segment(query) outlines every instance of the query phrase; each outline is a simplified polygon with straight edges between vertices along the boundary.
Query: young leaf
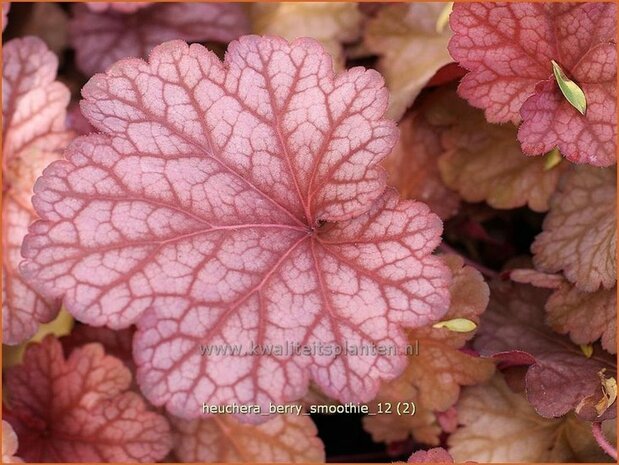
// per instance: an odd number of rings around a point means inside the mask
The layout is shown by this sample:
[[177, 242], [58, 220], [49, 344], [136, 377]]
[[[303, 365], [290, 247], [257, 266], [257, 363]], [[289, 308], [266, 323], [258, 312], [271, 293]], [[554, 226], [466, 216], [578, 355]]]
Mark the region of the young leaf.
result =
[[120, 462], [128, 461], [151, 462], [162, 459], [171, 448], [171, 437], [167, 421], [159, 415], [148, 411], [142, 398], [133, 392], [126, 392], [131, 382], [131, 375], [119, 360], [106, 355], [100, 344], [89, 344], [77, 349], [65, 360], [60, 343], [53, 336], [48, 336], [39, 344], [30, 345], [26, 352], [23, 363], [6, 371], [6, 398], [3, 412], [5, 417], [14, 427], [20, 440], [19, 455], [29, 462], [99, 462], [103, 461]]
[[440, 140], [441, 132], [428, 123], [422, 112], [415, 112], [405, 117], [399, 124], [400, 132], [400, 139], [383, 164], [388, 173], [389, 184], [397, 188], [402, 197], [422, 201], [444, 220], [454, 216], [459, 208], [459, 196], [445, 185], [441, 179], [438, 167], [438, 157], [443, 153], [443, 147]]
[[477, 327], [476, 323], [470, 320], [463, 318], [455, 318], [453, 319], [445, 320], [435, 323], [432, 327], [437, 329], [442, 328], [448, 329], [450, 331], [464, 333], [470, 332], [476, 329]]
[[531, 248], [536, 268], [546, 272], [563, 271], [567, 279], [582, 291], [591, 292], [601, 287], [607, 289], [614, 287], [616, 283], [616, 169], [602, 169], [584, 166], [569, 170], [562, 179], [558, 190], [551, 200], [551, 209], [544, 222], [543, 231], [535, 240]]
[[[367, 401], [375, 395], [380, 380], [396, 377], [404, 368], [405, 356], [336, 354], [334, 347], [384, 345], [388, 354], [406, 344], [401, 326], [413, 327], [435, 322], [447, 311], [449, 275], [441, 261], [430, 255], [440, 240], [441, 222], [424, 204], [398, 200], [396, 192], [385, 190], [385, 175], [379, 164], [398, 138], [394, 124], [383, 117], [388, 96], [378, 73], [357, 68], [335, 77], [330, 56], [314, 40], [302, 39], [289, 44], [281, 39], [249, 36], [230, 44], [224, 63], [203, 47], [173, 40], [154, 49], [149, 61], [121, 60], [104, 75], [96, 75], [83, 90], [82, 111], [102, 134], [78, 138], [67, 151], [67, 160], [53, 164], [37, 184], [34, 203], [42, 220], [33, 225], [23, 251], [28, 260], [22, 270], [48, 296], [62, 296], [69, 311], [86, 324], [123, 328], [137, 322], [134, 350], [140, 386], [154, 405], [166, 405], [170, 412], [181, 417], [199, 417], [202, 404], [253, 403], [263, 406], [301, 398], [312, 378], [327, 395], [342, 401]], [[331, 353], [294, 354], [290, 346], [329, 346]], [[200, 351], [205, 345], [238, 349], [236, 355]], [[255, 357], [255, 349], [279, 347], [279, 351]]]
[[[517, 134], [524, 152], [533, 155], [541, 155], [557, 147], [564, 156], [573, 162], [604, 166], [616, 164], [616, 74], [615, 25], [616, 7], [614, 3], [514, 3], [504, 4], [485, 2], [455, 4], [450, 23], [455, 34], [448, 47], [453, 58], [470, 71], [461, 81], [459, 93], [473, 105], [484, 109], [488, 121], [495, 123], [524, 121]], [[552, 60], [560, 63], [565, 73], [575, 81], [586, 96], [587, 108], [585, 117], [566, 100], [553, 74]]]
[[457, 463], [469, 460], [481, 462], [528, 462], [532, 463], [547, 462], [591, 462], [608, 461], [592, 437], [590, 423], [579, 420], [571, 414], [559, 419], [547, 419], [539, 416], [521, 395], [510, 390], [501, 375], [497, 374], [489, 383], [464, 389], [458, 405], [458, 418], [462, 426], [448, 438], [449, 450]]
[[354, 42], [358, 39], [361, 33], [361, 27], [362, 15], [356, 3], [332, 2], [303, 2], [265, 3], [256, 2], [251, 4], [251, 15], [253, 32], [263, 35], [276, 35], [290, 41], [300, 37], [311, 37], [319, 41], [333, 57], [337, 69], [343, 69], [345, 62], [343, 44]]
[[593, 355], [589, 358], [585, 357], [578, 346], [565, 337], [557, 334], [544, 324], [544, 305], [550, 293], [546, 290], [505, 282], [499, 282], [491, 285], [491, 297], [488, 310], [483, 317], [474, 346], [484, 355], [493, 355], [500, 360], [504, 359], [509, 361], [516, 354], [520, 359], [523, 354], [532, 362], [526, 374], [526, 388], [528, 400], [540, 415], [550, 418], [564, 415], [572, 410], [576, 410], [583, 419], [598, 421], [616, 417], [615, 408], [610, 408], [600, 416], [590, 408], [601, 399], [601, 390], [599, 373], [604, 370], [607, 377], [611, 376], [616, 377], [616, 360], [596, 346]]
[[566, 76], [558, 63], [551, 59], [553, 69], [553, 73], [561, 91], [564, 96], [572, 106], [578, 110], [583, 115], [585, 115], [586, 107], [587, 106], [585, 94], [580, 87]]
[[[608, 290], [602, 289], [589, 293], [581, 291], [576, 288], [559, 275], [550, 275], [527, 269], [513, 270], [510, 274], [512, 280], [523, 283], [529, 283], [537, 287], [541, 287], [555, 290], [546, 303], [547, 316], [546, 321], [553, 329], [561, 334], [569, 334], [571, 340], [577, 345], [589, 345], [601, 338], [601, 346], [610, 353], [616, 353], [616, 287]], [[594, 348], [591, 347], [586, 349], [586, 354], [589, 358]]]
[[119, 6], [100, 12], [93, 11], [92, 4], [77, 4], [73, 6], [73, 17], [70, 24], [70, 41], [76, 52], [76, 63], [80, 70], [88, 76], [104, 71], [117, 60], [128, 57], [146, 57], [153, 47], [166, 40], [181, 39], [188, 41], [210, 41], [228, 42], [248, 32], [249, 28], [248, 19], [241, 5], [232, 3], [162, 3], [142, 8], [124, 9], [125, 14], [118, 14]]
[[28, 227], [35, 215], [30, 200], [34, 181], [51, 161], [60, 158], [60, 153], [72, 137], [65, 127], [66, 106], [69, 100], [69, 90], [56, 80], [57, 59], [40, 39], [28, 37], [9, 41], [3, 48], [3, 141], [3, 181], [4, 185], [2, 217], [3, 255], [3, 343], [13, 345], [25, 341], [36, 332], [39, 323], [51, 321], [61, 307], [56, 299], [43, 297], [24, 281], [18, 269], [21, 259], [20, 248]]
[[438, 161], [438, 166], [444, 182], [448, 187], [455, 190], [468, 202], [486, 201], [489, 205], [497, 209], [510, 209], [526, 205], [534, 211], [548, 211], [550, 197], [556, 189], [560, 175], [566, 168], [566, 163], [548, 170], [545, 158], [528, 157], [524, 155], [516, 138], [516, 129], [512, 124], [496, 125], [487, 123], [481, 112], [465, 104], [460, 104], [455, 94], [447, 92], [440, 102], [432, 109], [433, 113], [428, 116], [434, 123], [444, 127], [442, 141], [444, 149]]
[[[420, 409], [428, 411], [425, 415], [419, 415], [419, 411], [411, 417], [395, 412], [364, 418], [364, 427], [373, 434], [374, 439], [394, 441], [405, 439], [410, 433], [418, 440], [435, 445], [437, 441], [424, 441], [432, 430], [435, 418], [430, 412], [435, 411], [447, 411], [457, 401], [461, 386], [475, 384], [486, 381], [494, 371], [494, 362], [467, 354], [460, 349], [474, 336], [474, 332], [455, 333], [445, 328], [438, 328], [430, 326], [409, 331], [408, 338], [410, 346], [419, 346], [419, 353], [410, 356], [407, 368], [400, 377], [381, 386], [376, 401], [381, 402], [406, 402], [415, 401]], [[450, 287], [451, 305], [445, 320], [462, 318], [472, 322], [479, 322], [479, 317], [485, 309], [488, 302], [488, 288], [479, 272], [468, 266], [464, 266], [463, 260], [459, 257], [451, 255], [443, 258], [453, 275], [452, 283]]]
[[209, 419], [199, 420], [186, 420], [176, 419], [172, 421], [176, 437], [175, 453], [182, 462], [223, 463], [243, 462], [248, 463], [286, 462], [290, 463], [325, 462], [324, 446], [318, 437], [316, 428], [309, 416], [285, 415], [277, 415], [261, 425], [249, 425], [240, 423], [228, 416], [219, 415]]
[[414, 453], [408, 459], [407, 463], [454, 463], [454, 459], [443, 447], [438, 447], [427, 450], [421, 450]]
[[2, 463], [23, 463], [23, 460], [15, 455], [17, 451], [18, 447], [18, 439], [11, 425], [7, 421], [2, 420]]
[[447, 46], [451, 33], [448, 26], [437, 32], [437, 23], [445, 9], [445, 3], [391, 4], [381, 9], [375, 17], [369, 20], [364, 37], [364, 42], [368, 49], [381, 57], [378, 64], [379, 71], [384, 75], [391, 94], [389, 115], [395, 119], [400, 119], [407, 107], [409, 107], [426, 84], [439, 69], [452, 61], [447, 50]]

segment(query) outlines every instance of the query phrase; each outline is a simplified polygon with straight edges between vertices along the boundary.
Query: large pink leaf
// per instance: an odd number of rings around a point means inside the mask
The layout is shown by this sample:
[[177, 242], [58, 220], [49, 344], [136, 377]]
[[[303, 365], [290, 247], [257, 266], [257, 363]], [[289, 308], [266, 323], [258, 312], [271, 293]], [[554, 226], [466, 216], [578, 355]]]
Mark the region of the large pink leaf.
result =
[[69, 100], [69, 90], [56, 80], [57, 59], [40, 39], [28, 37], [10, 41], [3, 48], [3, 130], [2, 134], [4, 199], [2, 213], [3, 269], [3, 343], [16, 344], [28, 339], [36, 330], [40, 323], [50, 321], [58, 313], [59, 301], [38, 295], [24, 280], [17, 269], [22, 259], [20, 252], [22, 241], [35, 214], [30, 201], [34, 181], [51, 161], [60, 158], [60, 153], [71, 137], [65, 126], [66, 107]]
[[74, 5], [73, 18], [70, 25], [71, 43], [76, 50], [76, 59], [78, 67], [88, 76], [105, 70], [117, 60], [128, 57], [146, 57], [153, 47], [167, 40], [178, 39], [189, 41], [210, 41], [228, 42], [248, 32], [249, 26], [245, 11], [239, 4], [229, 3], [161, 3], [132, 11], [125, 9], [121, 13], [119, 7], [95, 12], [90, 5]]
[[[431, 253], [440, 240], [441, 222], [423, 203], [401, 201], [391, 189], [385, 193], [385, 174], [379, 164], [397, 141], [395, 123], [383, 119], [388, 97], [379, 74], [358, 67], [335, 77], [330, 56], [314, 40], [302, 39], [289, 44], [281, 39], [249, 36], [231, 44], [224, 63], [202, 46], [173, 41], [155, 48], [148, 64], [140, 60], [122, 60], [103, 75], [96, 75], [83, 90], [82, 111], [103, 134], [78, 138], [67, 151], [67, 160], [53, 164], [37, 184], [34, 204], [43, 220], [33, 225], [23, 250], [28, 259], [23, 269], [34, 285], [50, 297], [63, 296], [70, 312], [86, 323], [120, 328], [138, 323], [134, 344], [140, 386], [151, 401], [184, 418], [201, 416], [202, 403], [277, 403], [302, 397], [311, 377], [325, 393], [343, 401], [371, 399], [381, 380], [395, 377], [404, 369], [405, 355], [387, 353], [406, 344], [400, 326], [419, 326], [436, 320], [448, 309], [448, 271]], [[336, 356], [334, 346], [381, 346], [389, 350]], [[294, 353], [292, 345], [330, 346], [331, 352]], [[281, 348], [284, 352], [253, 356], [254, 344]], [[242, 355], [201, 355], [201, 349], [228, 350], [236, 346]]]
[[[455, 34], [448, 47], [453, 57], [470, 72], [462, 80], [459, 91], [472, 105], [486, 109], [486, 116], [490, 122], [524, 121], [519, 131], [519, 139], [525, 152], [529, 154], [542, 154], [558, 146], [562, 154], [572, 161], [606, 167], [616, 162], [616, 103], [616, 53], [615, 48], [616, 6], [612, 3], [462, 3], [455, 5], [450, 23]], [[587, 99], [587, 110], [584, 116], [571, 106], [563, 96], [553, 76], [551, 60], [555, 60], [562, 68], [583, 90]]]
[[132, 392], [126, 392], [131, 382], [131, 374], [118, 359], [106, 355], [100, 344], [89, 344], [77, 349], [65, 360], [60, 343], [53, 336], [47, 336], [41, 344], [30, 345], [25, 354], [23, 363], [6, 370], [6, 387], [8, 394], [5, 400], [4, 415], [14, 428], [19, 438], [18, 455], [28, 462], [150, 462], [162, 459], [171, 448], [171, 436], [169, 426], [165, 418], [147, 410], [144, 402], [140, 396]]

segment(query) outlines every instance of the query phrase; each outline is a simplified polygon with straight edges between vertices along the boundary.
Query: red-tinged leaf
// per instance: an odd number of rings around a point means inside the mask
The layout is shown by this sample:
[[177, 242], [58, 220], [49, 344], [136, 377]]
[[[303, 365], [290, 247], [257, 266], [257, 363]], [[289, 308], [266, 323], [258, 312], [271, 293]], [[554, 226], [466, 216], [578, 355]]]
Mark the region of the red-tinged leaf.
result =
[[604, 169], [582, 166], [571, 170], [562, 178], [558, 190], [551, 200], [551, 209], [543, 224], [544, 231], [537, 236], [531, 248], [535, 267], [546, 272], [557, 272], [562, 270], [566, 278], [582, 291], [591, 292], [601, 288], [610, 289], [616, 285], [616, 209], [617, 181], [615, 168]]
[[17, 451], [18, 447], [18, 439], [11, 425], [7, 422], [3, 420], [2, 423], [2, 463], [21, 463], [24, 461], [15, 455]]
[[114, 11], [120, 13], [133, 13], [152, 4], [152, 2], [89, 2], [85, 4], [92, 11], [97, 12]]
[[135, 372], [135, 365], [132, 355], [132, 342], [135, 331], [133, 327], [115, 331], [104, 327], [96, 327], [80, 324], [75, 327], [68, 335], [60, 339], [65, 354], [70, 355], [72, 351], [86, 344], [96, 342], [102, 345], [106, 353], [122, 361], [132, 374]]
[[6, 371], [6, 397], [3, 416], [13, 425], [19, 438], [19, 455], [29, 462], [100, 462], [104, 461], [119, 462], [131, 461], [150, 462], [162, 459], [171, 448], [171, 437], [168, 423], [162, 416], [148, 411], [142, 398], [133, 392], [126, 392], [131, 382], [131, 374], [121, 361], [105, 354], [100, 344], [89, 344], [73, 351], [66, 360], [63, 355], [61, 345], [54, 337], [48, 336], [39, 344], [30, 345], [25, 354], [23, 363]]
[[175, 453], [182, 462], [223, 463], [243, 462], [248, 463], [272, 462], [305, 463], [309, 462], [320, 463], [325, 461], [324, 446], [318, 437], [315, 425], [308, 416], [286, 415], [277, 415], [261, 425], [249, 425], [240, 423], [229, 416], [218, 415], [212, 418], [203, 420], [183, 420], [177, 419], [172, 421], [176, 437]]
[[429, 124], [422, 113], [413, 113], [402, 120], [400, 124], [400, 139], [393, 150], [385, 160], [383, 164], [387, 170], [390, 184], [397, 188], [402, 197], [426, 202], [435, 213], [443, 219], [448, 219], [457, 213], [460, 202], [459, 196], [444, 184], [439, 173], [438, 160], [444, 149], [440, 141], [440, 133], [436, 128]]
[[616, 164], [616, 85], [617, 73], [616, 43], [601, 44], [587, 53], [573, 70], [572, 74], [586, 95], [587, 108], [585, 115], [579, 113], [560, 92], [557, 82], [552, 80], [536, 85], [535, 94], [524, 103], [521, 109], [523, 120], [518, 132], [518, 137], [524, 151], [529, 154], [541, 154], [558, 147], [567, 158], [576, 163], [586, 163], [597, 166], [608, 166]]
[[81, 71], [90, 76], [95, 73], [104, 71], [119, 59], [130, 57], [146, 57], [153, 47], [165, 41], [176, 39], [182, 39], [188, 41], [208, 41], [228, 42], [248, 32], [249, 28], [248, 19], [242, 5], [231, 3], [162, 3], [138, 9], [132, 12], [126, 9], [125, 13], [119, 13], [118, 8], [100, 12], [94, 12], [91, 5], [75, 5], [70, 26], [71, 43], [76, 50], [76, 62]]
[[553, 329], [561, 334], [568, 334], [573, 342], [580, 345], [589, 344], [601, 339], [601, 346], [610, 353], [616, 353], [616, 309], [617, 305], [616, 292], [616, 287], [608, 290], [603, 289], [589, 293], [578, 290], [561, 276], [542, 273], [527, 268], [511, 271], [510, 276], [515, 282], [529, 283], [537, 287], [541, 287], [555, 290], [546, 303], [547, 322]]
[[7, 23], [7, 16], [9, 12], [10, 8], [10, 2], [2, 2], [2, 13], [1, 11], [2, 17], [2, 30], [3, 32], [6, 27]]
[[443, 447], [439, 447], [426, 450], [421, 450], [413, 453], [409, 458], [407, 462], [410, 463], [455, 463], [453, 458]]
[[591, 357], [587, 358], [578, 345], [573, 344], [568, 338], [557, 334], [544, 324], [545, 313], [544, 305], [549, 295], [547, 290], [506, 282], [491, 285], [491, 297], [488, 309], [482, 319], [474, 346], [483, 354], [511, 360], [513, 353], [531, 356], [531, 363], [526, 375], [526, 389], [528, 399], [538, 413], [546, 418], [559, 417], [574, 409], [584, 419], [597, 421], [616, 417], [615, 408], [609, 408], [599, 416], [591, 407], [602, 398], [600, 373], [604, 373], [606, 377], [616, 377], [616, 360], [596, 346]]
[[[430, 255], [440, 240], [441, 222], [424, 204], [399, 200], [393, 191], [384, 192], [385, 176], [379, 164], [398, 138], [394, 123], [383, 119], [388, 96], [378, 73], [357, 68], [335, 77], [330, 56], [314, 40], [304, 39], [289, 44], [280, 39], [250, 36], [230, 45], [224, 64], [204, 47], [172, 41], [153, 50], [149, 64], [139, 60], [121, 61], [105, 75], [96, 75], [83, 90], [82, 110], [102, 134], [78, 138], [67, 151], [67, 159], [51, 166], [37, 184], [34, 202], [43, 220], [33, 225], [23, 250], [28, 259], [24, 269], [36, 286], [50, 296], [63, 296], [68, 310], [86, 324], [119, 328], [138, 323], [134, 344], [140, 386], [153, 404], [166, 405], [171, 413], [185, 417], [199, 417], [203, 403], [280, 403], [302, 397], [311, 378], [328, 395], [342, 401], [367, 401], [375, 395], [380, 380], [396, 377], [404, 368], [405, 356], [320, 354], [297, 355], [284, 348], [292, 345], [363, 346], [369, 344], [401, 349], [406, 342], [400, 326], [418, 326], [438, 320], [448, 307], [448, 272], [438, 259]], [[201, 355], [201, 346], [237, 347], [241, 355]], [[248, 355], [256, 346], [279, 347], [288, 353], [258, 356]]]
[[29, 37], [10, 41], [3, 48], [3, 167], [4, 199], [2, 212], [3, 260], [3, 342], [7, 344], [19, 344], [34, 334], [39, 324], [50, 321], [55, 317], [59, 309], [59, 303], [56, 299], [39, 296], [23, 279], [18, 269], [21, 259], [20, 248], [28, 227], [35, 215], [30, 201], [35, 180], [49, 163], [60, 158], [60, 152], [69, 141], [71, 137], [64, 124], [69, 95], [68, 89], [56, 80], [57, 59], [40, 39]]
[[[473, 105], [484, 109], [489, 122], [524, 122], [519, 131], [519, 139], [525, 152], [532, 155], [544, 154], [557, 146], [563, 155], [571, 161], [599, 166], [609, 166], [616, 162], [616, 141], [615, 102], [616, 98], [615, 5], [611, 3], [463, 3], [455, 5], [450, 23], [455, 35], [448, 47], [455, 60], [470, 72], [461, 81], [459, 93]], [[584, 91], [587, 102], [587, 111], [583, 117], [564, 97], [556, 82], [552, 68], [552, 60], [556, 61], [570, 78]]]

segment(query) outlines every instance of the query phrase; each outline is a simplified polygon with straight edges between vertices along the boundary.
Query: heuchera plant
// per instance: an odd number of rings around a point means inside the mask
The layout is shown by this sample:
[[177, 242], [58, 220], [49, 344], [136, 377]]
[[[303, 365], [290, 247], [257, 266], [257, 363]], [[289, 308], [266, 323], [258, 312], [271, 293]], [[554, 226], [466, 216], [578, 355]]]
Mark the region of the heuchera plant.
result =
[[30, 462], [68, 462], [76, 460], [99, 462], [154, 461], [162, 459], [170, 449], [171, 441], [168, 422], [161, 416], [148, 410], [144, 402], [138, 394], [127, 391], [131, 382], [131, 374], [121, 361], [105, 354], [100, 344], [87, 344], [72, 352], [69, 358], [65, 360], [61, 345], [55, 338], [49, 336], [39, 345], [30, 346], [21, 365], [7, 370], [7, 389], [9, 393], [4, 410], [4, 416], [15, 429], [20, 443], [21, 458]]
[[[470, 71], [462, 80], [459, 89], [460, 94], [473, 105], [484, 109], [489, 122], [522, 122], [517, 135], [526, 154], [533, 155], [543, 154], [557, 147], [571, 161], [599, 166], [608, 166], [616, 163], [616, 5], [612, 3], [520, 3], [500, 4], [488, 2], [484, 3], [460, 3], [455, 5], [451, 20], [454, 35], [448, 47], [455, 60]], [[562, 94], [553, 72], [553, 59], [580, 87], [586, 97], [586, 112], [582, 115]]]
[[33, 37], [11, 41], [3, 46], [3, 184], [2, 234], [3, 244], [3, 343], [16, 344], [24, 341], [34, 334], [39, 323], [53, 320], [61, 306], [59, 300], [39, 295], [32, 287], [25, 282], [18, 269], [22, 258], [20, 252], [22, 240], [34, 218], [34, 211], [30, 201], [34, 181], [50, 162], [61, 157], [62, 151], [72, 137], [65, 125], [66, 107], [70, 98], [69, 91], [64, 85], [55, 80], [58, 60], [42, 41]]
[[612, 3], [433, 2], [427, 3], [201, 3], [167, 2], [3, 3], [2, 237], [3, 241], [3, 462], [410, 462], [616, 462], [617, 339], [616, 206], [616, 5]]
[[95, 75], [83, 89], [82, 111], [101, 133], [76, 139], [66, 153], [66, 160], [51, 165], [36, 185], [33, 202], [40, 218], [25, 241], [23, 273], [46, 297], [59, 298], [80, 321], [120, 329], [136, 322], [138, 328], [134, 342], [139, 384], [150, 401], [182, 417], [199, 417], [202, 403], [250, 402], [265, 406], [301, 398], [312, 378], [326, 394], [342, 401], [367, 401], [375, 395], [380, 380], [393, 378], [404, 369], [405, 356], [253, 355], [202, 357], [199, 344], [229, 344], [250, 352], [253, 346], [384, 344], [401, 350], [406, 341], [401, 326], [420, 326], [439, 319], [447, 310], [449, 274], [440, 261], [430, 255], [440, 240], [441, 222], [424, 204], [398, 200], [396, 192], [385, 190], [385, 173], [378, 164], [392, 148], [398, 135], [393, 123], [383, 118], [388, 98], [379, 74], [356, 67], [335, 77], [330, 56], [313, 40], [286, 41], [248, 36], [230, 45], [224, 63], [205, 48], [176, 41], [159, 46], [151, 53], [149, 61], [127, 60], [115, 64], [106, 74]]

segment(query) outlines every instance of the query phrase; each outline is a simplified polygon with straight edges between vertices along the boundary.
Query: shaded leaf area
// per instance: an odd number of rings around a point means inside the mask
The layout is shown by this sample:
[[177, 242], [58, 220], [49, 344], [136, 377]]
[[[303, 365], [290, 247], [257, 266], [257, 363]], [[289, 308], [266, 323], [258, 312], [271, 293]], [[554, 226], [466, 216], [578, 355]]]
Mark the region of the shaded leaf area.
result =
[[[556, 419], [548, 419], [539, 416], [522, 395], [511, 390], [501, 375], [497, 374], [489, 383], [467, 388], [464, 392], [459, 404], [459, 415], [460, 428], [448, 439], [449, 451], [457, 462], [468, 460], [479, 462], [568, 462], [576, 461], [593, 462], [611, 462], [610, 458], [604, 455], [592, 436], [590, 423], [581, 420], [572, 414]], [[605, 422], [604, 428], [609, 437], [614, 437], [616, 433], [614, 421]]]
[[549, 295], [549, 291], [526, 285], [504, 282], [494, 282], [491, 287], [491, 298], [488, 310], [483, 317], [475, 346], [482, 354], [493, 356], [508, 366], [528, 364], [525, 381], [527, 398], [540, 415], [548, 418], [559, 417], [574, 411], [582, 418], [593, 422], [616, 417], [616, 406], [604, 404], [602, 385], [605, 378], [616, 377], [616, 358], [596, 346], [588, 358], [580, 348], [566, 337], [559, 335], [546, 325], [544, 305]]

